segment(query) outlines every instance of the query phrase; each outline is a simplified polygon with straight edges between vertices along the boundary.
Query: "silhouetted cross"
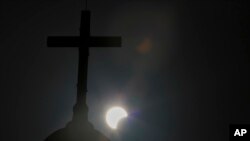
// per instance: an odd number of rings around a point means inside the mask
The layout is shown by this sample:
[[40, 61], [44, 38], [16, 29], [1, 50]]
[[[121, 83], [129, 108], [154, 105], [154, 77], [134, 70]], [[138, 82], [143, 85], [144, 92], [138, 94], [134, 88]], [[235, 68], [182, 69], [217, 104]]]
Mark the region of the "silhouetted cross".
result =
[[121, 45], [121, 37], [113, 36], [107, 37], [109, 36], [91, 36], [90, 33], [90, 11], [86, 10], [83, 10], [81, 14], [80, 36], [49, 36], [47, 40], [47, 46], [50, 47], [79, 47], [79, 59], [78, 74], [77, 95], [77, 103], [86, 103], [87, 83], [87, 71], [88, 63], [89, 47], [120, 47]]

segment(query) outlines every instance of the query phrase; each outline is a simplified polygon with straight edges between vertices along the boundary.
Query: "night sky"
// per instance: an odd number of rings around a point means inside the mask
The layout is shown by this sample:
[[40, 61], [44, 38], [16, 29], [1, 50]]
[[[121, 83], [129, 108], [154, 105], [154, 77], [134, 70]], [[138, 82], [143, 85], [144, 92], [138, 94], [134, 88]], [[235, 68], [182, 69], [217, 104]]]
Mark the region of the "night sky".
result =
[[[247, 1], [229, 0], [225, 1], [215, 0], [199, 1], [175, 0], [136, 0], [132, 1], [112, 0], [89, 0], [88, 8], [91, 12], [91, 34], [103, 36], [122, 36], [122, 48], [91, 48], [89, 59], [87, 103], [89, 107], [89, 120], [95, 128], [103, 133], [113, 141], [228, 141], [228, 125], [234, 123], [250, 123], [249, 60], [249, 24], [247, 20], [250, 16]], [[0, 80], [1, 126], [0, 141], [41, 141], [54, 131], [65, 126], [71, 119], [76, 97], [78, 54], [77, 48], [47, 48], [45, 38], [49, 35], [79, 35], [80, 19], [80, 11], [84, 6], [84, 2], [79, 0], [21, 0], [0, 0]], [[120, 123], [117, 131], [113, 131], [105, 124], [105, 112], [111, 105], [122, 105], [129, 112], [129, 117]]]

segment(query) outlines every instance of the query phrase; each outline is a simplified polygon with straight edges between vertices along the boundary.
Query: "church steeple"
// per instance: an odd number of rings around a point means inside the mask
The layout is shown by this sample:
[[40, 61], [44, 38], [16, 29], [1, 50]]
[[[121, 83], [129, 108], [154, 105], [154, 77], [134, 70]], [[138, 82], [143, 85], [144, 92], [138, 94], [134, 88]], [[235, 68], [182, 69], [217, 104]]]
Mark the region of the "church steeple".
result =
[[94, 36], [90, 36], [90, 11], [84, 9], [81, 14], [80, 36], [52, 36], [48, 37], [47, 42], [48, 47], [78, 47], [79, 49], [78, 75], [77, 84], [77, 99], [73, 109], [73, 119], [66, 127], [55, 132], [46, 139], [46, 141], [80, 141], [84, 140], [93, 141], [108, 141], [107, 137], [106, 137], [94, 129], [92, 125], [88, 120], [88, 107], [86, 102], [87, 88], [87, 77], [88, 65], [89, 47], [121, 47], [121, 37], [116, 37]]

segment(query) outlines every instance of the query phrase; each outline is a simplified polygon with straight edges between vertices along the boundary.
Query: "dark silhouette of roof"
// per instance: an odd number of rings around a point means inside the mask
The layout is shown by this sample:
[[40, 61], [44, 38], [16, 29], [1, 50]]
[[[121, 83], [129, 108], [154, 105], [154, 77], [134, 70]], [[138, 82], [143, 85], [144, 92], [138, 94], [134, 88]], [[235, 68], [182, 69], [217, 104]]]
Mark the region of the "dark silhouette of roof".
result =
[[79, 124], [79, 122], [73, 122], [75, 121], [68, 123], [65, 128], [60, 129], [56, 131], [46, 138], [45, 141], [109, 141], [109, 139], [101, 133], [99, 131], [95, 130], [92, 124], [88, 122], [83, 123]]

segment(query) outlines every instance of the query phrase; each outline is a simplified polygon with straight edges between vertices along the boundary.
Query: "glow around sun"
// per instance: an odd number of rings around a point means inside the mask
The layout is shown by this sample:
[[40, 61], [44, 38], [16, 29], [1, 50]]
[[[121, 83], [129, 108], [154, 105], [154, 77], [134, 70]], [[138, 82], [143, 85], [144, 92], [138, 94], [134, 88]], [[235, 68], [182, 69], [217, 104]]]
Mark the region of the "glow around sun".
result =
[[127, 113], [123, 108], [119, 107], [113, 107], [109, 109], [106, 114], [106, 121], [110, 128], [111, 127], [112, 129], [116, 129], [118, 124], [120, 120], [126, 117], [127, 117]]

